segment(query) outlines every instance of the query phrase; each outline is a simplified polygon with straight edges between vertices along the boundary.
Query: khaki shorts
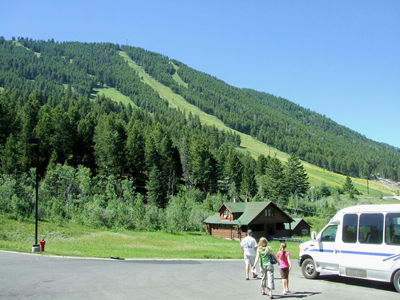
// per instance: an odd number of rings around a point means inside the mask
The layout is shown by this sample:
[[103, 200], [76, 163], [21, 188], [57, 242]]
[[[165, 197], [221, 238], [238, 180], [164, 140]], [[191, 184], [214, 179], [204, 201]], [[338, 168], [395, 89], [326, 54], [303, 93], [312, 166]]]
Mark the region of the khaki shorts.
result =
[[244, 256], [244, 260], [246, 264], [247, 265], [254, 265], [255, 260], [255, 256], [250, 256], [246, 255]]

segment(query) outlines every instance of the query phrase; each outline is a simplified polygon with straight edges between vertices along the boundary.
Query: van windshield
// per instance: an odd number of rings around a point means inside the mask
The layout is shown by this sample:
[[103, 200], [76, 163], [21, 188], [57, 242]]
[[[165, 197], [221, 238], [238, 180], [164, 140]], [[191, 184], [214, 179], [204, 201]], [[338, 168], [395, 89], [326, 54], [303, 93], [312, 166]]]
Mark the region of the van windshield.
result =
[[335, 242], [337, 230], [338, 229], [338, 225], [333, 225], [329, 226], [322, 232], [321, 237], [321, 241], [324, 242]]

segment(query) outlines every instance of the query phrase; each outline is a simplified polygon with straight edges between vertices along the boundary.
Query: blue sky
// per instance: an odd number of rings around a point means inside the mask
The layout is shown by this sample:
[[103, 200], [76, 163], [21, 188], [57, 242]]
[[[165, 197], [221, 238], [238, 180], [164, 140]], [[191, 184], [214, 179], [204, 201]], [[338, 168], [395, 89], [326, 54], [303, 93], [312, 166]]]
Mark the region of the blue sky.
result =
[[1, 0], [0, 5], [0, 35], [8, 39], [20, 37], [47, 40], [52, 38], [56, 41], [107, 42], [127, 44], [163, 54], [184, 63], [193, 68], [214, 76], [231, 85], [241, 88], [250, 88], [282, 97], [331, 119], [376, 141], [400, 147], [399, 121], [400, 107], [400, 0], [338, 0], [332, 1], [310, 0], [297, 1], [277, 0], [240, 1], [212, 0], [190, 1], [179, 0], [67, 1]]

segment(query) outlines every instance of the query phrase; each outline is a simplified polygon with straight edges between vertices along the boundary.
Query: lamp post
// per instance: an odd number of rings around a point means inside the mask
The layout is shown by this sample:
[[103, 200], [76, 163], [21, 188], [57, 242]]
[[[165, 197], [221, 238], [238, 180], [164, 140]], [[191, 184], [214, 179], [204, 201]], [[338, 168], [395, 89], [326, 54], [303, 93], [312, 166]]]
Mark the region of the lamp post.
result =
[[29, 138], [28, 141], [29, 144], [36, 144], [37, 146], [36, 169], [36, 196], [35, 215], [35, 243], [32, 248], [32, 252], [38, 252], [40, 251], [40, 247], [38, 244], [38, 175], [39, 155], [39, 151], [40, 139], [36, 138]]

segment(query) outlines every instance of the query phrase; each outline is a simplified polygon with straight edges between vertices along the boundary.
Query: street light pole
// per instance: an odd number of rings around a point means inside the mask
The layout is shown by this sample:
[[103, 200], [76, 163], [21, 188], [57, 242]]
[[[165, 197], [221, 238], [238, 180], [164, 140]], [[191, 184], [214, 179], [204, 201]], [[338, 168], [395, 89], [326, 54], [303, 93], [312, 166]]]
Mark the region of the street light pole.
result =
[[39, 156], [39, 151], [40, 139], [36, 138], [29, 138], [28, 141], [29, 144], [35, 144], [37, 145], [36, 166], [36, 196], [35, 215], [35, 243], [32, 248], [32, 252], [38, 252], [40, 251], [40, 247], [38, 244], [38, 182], [39, 184], [38, 176]]

